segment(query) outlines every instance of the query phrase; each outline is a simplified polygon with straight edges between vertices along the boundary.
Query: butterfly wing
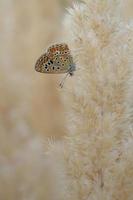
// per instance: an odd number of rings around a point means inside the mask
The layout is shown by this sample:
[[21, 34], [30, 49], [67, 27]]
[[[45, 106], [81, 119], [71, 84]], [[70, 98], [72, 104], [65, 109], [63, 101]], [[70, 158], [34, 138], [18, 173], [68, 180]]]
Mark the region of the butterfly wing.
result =
[[54, 56], [53, 62], [54, 60], [55, 71], [57, 71], [57, 73], [65, 73], [70, 72], [71, 69], [74, 63], [73, 64], [73, 60], [71, 56], [69, 55], [59, 55], [55, 57]]
[[45, 64], [48, 62], [49, 58], [46, 52], [45, 54], [41, 55], [38, 59], [35, 65], [35, 70], [38, 72], [45, 73], [46, 70], [45, 65]]
[[48, 48], [48, 53], [53, 56], [57, 56], [60, 55], [58, 56], [63, 55], [70, 55], [70, 51], [67, 44], [63, 43], [62, 44], [58, 44], [52, 45], [52, 46]]
[[38, 72], [45, 73], [54, 74], [65, 73], [70, 72], [75, 70], [73, 60], [71, 55], [67, 44], [55, 44], [57, 45], [53, 45], [48, 49], [47, 53], [43, 54], [37, 61], [35, 66], [35, 70]]

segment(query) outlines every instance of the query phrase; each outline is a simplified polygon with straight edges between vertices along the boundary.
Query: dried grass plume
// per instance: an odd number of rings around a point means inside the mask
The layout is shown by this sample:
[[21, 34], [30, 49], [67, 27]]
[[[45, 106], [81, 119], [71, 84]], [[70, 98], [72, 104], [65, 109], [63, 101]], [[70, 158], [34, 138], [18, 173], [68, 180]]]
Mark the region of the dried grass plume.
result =
[[68, 80], [63, 89], [64, 101], [68, 111], [67, 120], [68, 134], [64, 139], [62, 144], [50, 144], [47, 156], [52, 160], [54, 171], [58, 174], [55, 187], [57, 200], [133, 200], [133, 133], [132, 129], [133, 115], [133, 68], [132, 64], [133, 50], [133, 23], [129, 21], [124, 22], [120, 14], [123, 1], [117, 0], [105, 0], [101, 1], [97, 0], [84, 0], [82, 4], [76, 4], [70, 9], [65, 21], [67, 37], [66, 41], [69, 45], [75, 60], [77, 68], [74, 76]]

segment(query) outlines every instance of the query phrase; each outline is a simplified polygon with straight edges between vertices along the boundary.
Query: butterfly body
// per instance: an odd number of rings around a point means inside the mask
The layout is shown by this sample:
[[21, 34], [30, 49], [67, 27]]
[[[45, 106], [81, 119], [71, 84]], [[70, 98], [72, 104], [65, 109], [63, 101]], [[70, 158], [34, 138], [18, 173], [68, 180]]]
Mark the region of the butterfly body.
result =
[[55, 44], [57, 45], [52, 45], [52, 46], [48, 48], [47, 52], [42, 55], [37, 61], [35, 66], [35, 70], [38, 72], [50, 74], [54, 74], [67, 73], [71, 75], [73, 75], [73, 73], [75, 70], [75, 62], [74, 64], [73, 59], [70, 53], [70, 51], [67, 44]]

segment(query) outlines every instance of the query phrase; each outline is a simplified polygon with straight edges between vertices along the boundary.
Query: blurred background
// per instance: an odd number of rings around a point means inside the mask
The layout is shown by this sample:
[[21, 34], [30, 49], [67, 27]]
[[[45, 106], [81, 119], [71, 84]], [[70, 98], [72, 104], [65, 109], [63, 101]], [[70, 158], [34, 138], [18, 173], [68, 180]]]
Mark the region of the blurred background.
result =
[[[65, 132], [64, 117], [65, 119], [64, 109], [60, 97], [60, 93], [58, 89], [58, 85], [63, 75], [47, 75], [35, 72], [34, 67], [36, 60], [45, 50], [48, 46], [59, 41], [62, 41], [62, 20], [66, 12], [65, 8], [71, 6], [73, 0], [0, 0], [0, 200], [43, 200], [47, 199], [46, 191], [48, 187], [45, 185], [47, 177], [44, 172], [45, 164], [43, 161], [44, 145], [45, 138], [51, 137], [57, 140], [61, 139]], [[132, 16], [133, 10], [133, 4], [132, 0], [127, 0], [129, 1], [123, 8], [124, 16], [125, 20]]]
[[59, 140], [65, 133], [64, 126], [64, 118], [63, 107], [60, 98], [58, 87], [59, 83], [62, 78], [62, 75], [47, 75], [38, 73], [34, 70], [34, 66], [37, 59], [45, 50], [50, 45], [59, 41], [62, 41], [62, 19], [66, 11], [65, 8], [71, 6], [71, 0], [25, 0], [21, 1], [17, 0], [0, 0], [0, 200], [22, 200], [38, 200], [45, 199], [45, 181], [46, 177], [43, 174], [44, 169], [43, 156], [44, 139], [47, 137], [52, 137]]

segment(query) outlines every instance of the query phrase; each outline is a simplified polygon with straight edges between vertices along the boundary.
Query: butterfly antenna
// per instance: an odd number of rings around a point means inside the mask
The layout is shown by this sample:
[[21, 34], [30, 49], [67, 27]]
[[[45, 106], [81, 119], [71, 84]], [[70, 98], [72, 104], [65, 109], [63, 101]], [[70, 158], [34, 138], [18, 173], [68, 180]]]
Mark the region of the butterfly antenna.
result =
[[64, 78], [62, 80], [59, 85], [62, 89], [63, 88], [65, 81], [67, 77], [70, 73], [68, 72]]

